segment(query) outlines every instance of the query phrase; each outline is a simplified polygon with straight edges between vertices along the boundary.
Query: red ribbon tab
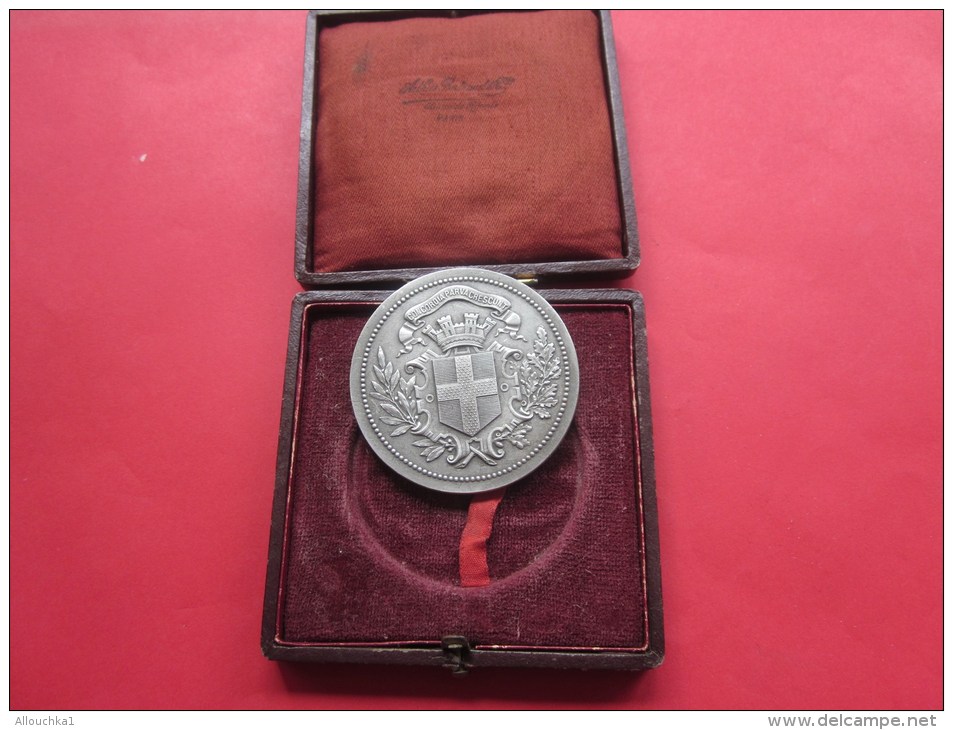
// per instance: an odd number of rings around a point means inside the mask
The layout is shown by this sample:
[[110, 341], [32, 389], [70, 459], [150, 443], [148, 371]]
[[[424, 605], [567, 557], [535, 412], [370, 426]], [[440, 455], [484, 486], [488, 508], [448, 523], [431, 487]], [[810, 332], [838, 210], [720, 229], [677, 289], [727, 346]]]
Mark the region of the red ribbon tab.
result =
[[491, 535], [494, 516], [498, 506], [506, 491], [504, 487], [496, 490], [474, 495], [469, 506], [467, 520], [461, 536], [459, 552], [460, 586], [465, 587], [478, 587], [490, 585], [490, 578], [487, 557], [487, 542]]

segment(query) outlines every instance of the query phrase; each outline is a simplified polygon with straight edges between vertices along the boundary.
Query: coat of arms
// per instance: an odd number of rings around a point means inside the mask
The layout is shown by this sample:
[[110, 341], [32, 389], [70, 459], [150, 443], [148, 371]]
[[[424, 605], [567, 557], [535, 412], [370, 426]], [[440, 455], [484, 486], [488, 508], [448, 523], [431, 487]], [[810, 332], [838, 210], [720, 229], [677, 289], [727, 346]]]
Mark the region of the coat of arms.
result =
[[398, 335], [400, 347], [390, 356], [383, 345], [378, 345], [368, 393], [377, 403], [377, 419], [387, 427], [392, 438], [408, 435], [420, 458], [429, 463], [442, 458], [447, 464], [463, 471], [474, 459], [495, 467], [510, 446], [523, 450], [529, 443], [535, 419], [548, 420], [559, 401], [559, 387], [562, 363], [545, 327], [537, 325], [531, 342], [521, 333], [521, 319], [506, 297], [481, 291], [463, 284], [444, 287], [425, 301], [407, 310]]

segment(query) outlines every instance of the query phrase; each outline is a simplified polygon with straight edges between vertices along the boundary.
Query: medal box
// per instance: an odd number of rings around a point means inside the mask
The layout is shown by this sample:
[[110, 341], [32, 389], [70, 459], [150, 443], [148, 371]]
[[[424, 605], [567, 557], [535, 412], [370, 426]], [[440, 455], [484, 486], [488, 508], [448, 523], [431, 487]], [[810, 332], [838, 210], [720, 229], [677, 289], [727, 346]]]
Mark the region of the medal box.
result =
[[[550, 289], [547, 285], [569, 275], [626, 273], [638, 265], [638, 244], [610, 17], [605, 11], [464, 12], [311, 12], [307, 24], [295, 260], [296, 277], [305, 287], [322, 287], [296, 295], [292, 308], [262, 630], [262, 651], [277, 660], [445, 665], [455, 672], [490, 666], [646, 669], [663, 659], [662, 610], [644, 313], [641, 295], [624, 289]], [[579, 356], [579, 398], [574, 420], [558, 450], [535, 471], [507, 488], [477, 547], [489, 575], [478, 585], [467, 582], [463, 562], [473, 557], [472, 525], [479, 495], [438, 493], [409, 482], [385, 466], [362, 438], [350, 405], [350, 361], [361, 329], [390, 291], [380, 284], [407, 281], [434, 270], [460, 265], [479, 266], [532, 282], [565, 322]]]

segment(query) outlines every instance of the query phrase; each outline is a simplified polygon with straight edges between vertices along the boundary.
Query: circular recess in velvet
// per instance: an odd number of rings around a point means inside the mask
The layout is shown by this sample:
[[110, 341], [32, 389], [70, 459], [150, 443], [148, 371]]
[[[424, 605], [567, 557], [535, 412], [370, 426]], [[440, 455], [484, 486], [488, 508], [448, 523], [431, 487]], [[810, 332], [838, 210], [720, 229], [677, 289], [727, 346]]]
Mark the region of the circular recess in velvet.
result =
[[[459, 586], [459, 542], [466, 521], [471, 495], [459, 495], [426, 490], [398, 476], [380, 463], [355, 428], [351, 441], [351, 467], [348, 474], [348, 512], [354, 528], [379, 548], [372, 553], [386, 556], [391, 568], [451, 586]], [[585, 448], [574, 425], [555, 454], [534, 473], [508, 487], [496, 513], [487, 549], [491, 581], [496, 582], [540, 562], [569, 526], [578, 505], [586, 470]]]

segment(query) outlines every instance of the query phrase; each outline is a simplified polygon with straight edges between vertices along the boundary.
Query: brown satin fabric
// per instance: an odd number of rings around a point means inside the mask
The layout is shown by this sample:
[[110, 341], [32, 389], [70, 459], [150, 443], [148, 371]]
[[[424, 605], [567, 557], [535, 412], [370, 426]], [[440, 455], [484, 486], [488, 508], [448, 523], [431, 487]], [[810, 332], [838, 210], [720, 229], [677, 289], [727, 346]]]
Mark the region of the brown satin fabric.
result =
[[589, 11], [543, 11], [523, 13], [493, 13], [457, 18], [413, 18], [389, 21], [351, 22], [321, 29], [318, 44], [318, 90], [313, 267], [317, 272], [419, 266], [621, 258], [623, 254], [620, 212], [597, 17]]

